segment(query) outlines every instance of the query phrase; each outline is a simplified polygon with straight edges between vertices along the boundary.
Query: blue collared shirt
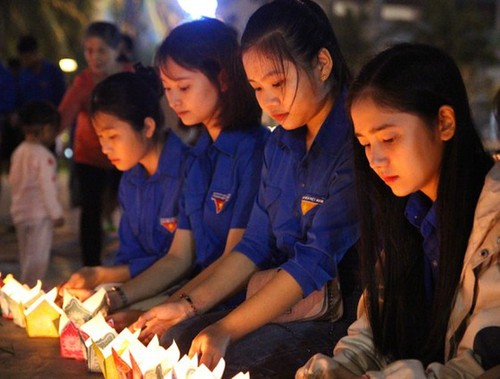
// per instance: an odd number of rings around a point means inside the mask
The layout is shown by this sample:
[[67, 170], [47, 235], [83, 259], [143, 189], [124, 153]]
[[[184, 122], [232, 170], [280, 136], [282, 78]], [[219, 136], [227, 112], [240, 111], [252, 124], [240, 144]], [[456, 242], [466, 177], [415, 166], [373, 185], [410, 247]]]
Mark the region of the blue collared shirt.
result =
[[30, 101], [39, 100], [45, 100], [50, 102], [57, 107], [65, 93], [66, 87], [64, 76], [60, 68], [44, 58], [41, 64], [40, 71], [36, 72], [29, 68], [25, 68], [21, 70], [19, 77], [20, 99], [20, 105], [23, 105]]
[[436, 204], [431, 201], [426, 195], [419, 191], [409, 196], [405, 211], [405, 215], [409, 222], [418, 229], [423, 238], [424, 266], [424, 283], [426, 298], [429, 303], [431, 302], [434, 290], [434, 286], [437, 280], [439, 269], [440, 248], [437, 230], [437, 223]]
[[196, 269], [204, 269], [219, 257], [224, 251], [229, 230], [233, 228], [246, 228], [252, 206], [258, 189], [262, 164], [264, 145], [270, 133], [267, 128], [260, 128], [248, 131], [237, 130], [233, 131], [222, 131], [214, 143], [206, 131], [202, 134], [192, 151], [193, 160], [187, 175], [181, 201], [181, 208], [179, 220], [179, 229], [191, 230], [194, 236], [196, 251]]
[[359, 228], [355, 193], [352, 142], [352, 128], [345, 113], [343, 96], [341, 97], [323, 124], [308, 152], [307, 153], [305, 139], [306, 127], [287, 132], [280, 126], [274, 131], [265, 149], [262, 178], [258, 196], [247, 229], [243, 238], [234, 250], [244, 254], [261, 268], [280, 267], [290, 273], [302, 288], [304, 296], [321, 287], [329, 280], [336, 276], [337, 265], [347, 251], [359, 239]]
[[173, 133], [169, 132], [162, 150], [157, 170], [152, 176], [148, 176], [143, 166], [139, 164], [122, 174], [119, 190], [119, 201], [122, 212], [119, 228], [119, 249], [115, 261], [115, 265], [128, 264], [131, 276], [134, 277], [143, 271], [168, 252], [178, 223], [179, 201], [182, 188], [188, 147]]

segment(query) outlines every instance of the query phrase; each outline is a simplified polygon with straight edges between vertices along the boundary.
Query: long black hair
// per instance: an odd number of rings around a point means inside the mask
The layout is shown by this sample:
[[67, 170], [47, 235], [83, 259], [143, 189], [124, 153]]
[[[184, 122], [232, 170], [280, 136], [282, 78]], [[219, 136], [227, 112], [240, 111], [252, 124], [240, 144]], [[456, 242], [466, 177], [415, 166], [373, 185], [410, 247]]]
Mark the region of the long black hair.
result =
[[311, 67], [316, 61], [319, 51], [323, 48], [328, 50], [333, 60], [333, 70], [329, 78], [334, 96], [343, 88], [347, 87], [351, 78], [350, 72], [343, 56], [331, 25], [326, 15], [320, 6], [311, 0], [276, 0], [260, 7], [249, 19], [242, 36], [242, 51], [244, 52], [250, 49], [256, 49], [265, 56], [274, 60], [279, 68], [284, 72], [284, 61], [290, 61], [294, 66], [304, 69], [306, 73], [311, 71]]
[[[444, 346], [447, 327], [473, 222], [475, 207], [487, 173], [493, 163], [492, 158], [485, 152], [474, 126], [465, 87], [458, 68], [450, 57], [439, 49], [419, 44], [399, 44], [380, 53], [365, 65], [351, 86], [347, 103], [348, 108], [359, 99], [369, 98], [379, 106], [401, 112], [408, 112], [421, 118], [429, 128], [437, 128], [439, 108], [444, 105], [452, 107], [455, 113], [456, 129], [454, 136], [445, 143], [436, 202], [438, 236], [440, 243], [439, 276], [435, 286], [430, 319], [426, 308], [424, 292], [422, 238], [418, 230], [409, 224], [404, 215], [407, 197], [396, 197], [369, 166], [363, 148], [355, 142], [355, 158], [357, 169], [357, 184], [361, 205], [362, 233], [360, 244], [362, 282], [365, 288], [367, 309], [377, 353], [390, 359], [416, 358], [427, 364], [434, 361], [444, 362]], [[379, 275], [374, 276], [374, 266], [380, 267]]]
[[[235, 30], [217, 19], [207, 18], [197, 20], [185, 23], [175, 27], [160, 45], [155, 55], [155, 64], [160, 71], [169, 58], [179, 65], [187, 69], [201, 71], [218, 90], [220, 110], [219, 123], [223, 129], [251, 129], [259, 126], [262, 113], [251, 88], [246, 78], [241, 59], [240, 48]], [[224, 84], [222, 88], [221, 78]]]
[[130, 124], [135, 131], [142, 131], [144, 127], [144, 118], [149, 117], [156, 122], [156, 126], [153, 136], [154, 141], [160, 141], [165, 132], [164, 117], [160, 104], [160, 100], [163, 95], [163, 87], [159, 78], [153, 67], [144, 67], [139, 64], [135, 64], [135, 72], [123, 72], [112, 75], [100, 82], [94, 89], [91, 96], [90, 109], [90, 115], [91, 119], [99, 112], [110, 114]]

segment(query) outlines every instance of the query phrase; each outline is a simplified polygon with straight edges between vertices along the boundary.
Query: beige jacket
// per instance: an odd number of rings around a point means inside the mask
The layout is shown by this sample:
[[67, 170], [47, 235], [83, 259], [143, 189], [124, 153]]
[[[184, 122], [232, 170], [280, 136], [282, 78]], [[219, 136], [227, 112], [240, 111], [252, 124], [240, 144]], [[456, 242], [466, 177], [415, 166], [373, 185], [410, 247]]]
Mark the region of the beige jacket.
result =
[[[478, 331], [488, 326], [500, 326], [500, 162], [497, 162], [487, 177], [476, 208], [473, 227], [464, 259], [464, 263], [456, 299], [449, 321], [445, 348], [446, 364], [432, 363], [425, 369], [418, 360], [402, 360], [391, 362], [381, 359], [374, 354], [372, 335], [366, 314], [363, 296], [360, 300], [358, 307], [358, 319], [349, 328], [348, 335], [340, 340], [334, 350], [334, 360], [357, 375], [366, 374], [373, 378], [475, 378], [484, 372], [473, 350], [474, 339]], [[466, 323], [465, 333], [457, 336], [457, 331], [462, 322]]]

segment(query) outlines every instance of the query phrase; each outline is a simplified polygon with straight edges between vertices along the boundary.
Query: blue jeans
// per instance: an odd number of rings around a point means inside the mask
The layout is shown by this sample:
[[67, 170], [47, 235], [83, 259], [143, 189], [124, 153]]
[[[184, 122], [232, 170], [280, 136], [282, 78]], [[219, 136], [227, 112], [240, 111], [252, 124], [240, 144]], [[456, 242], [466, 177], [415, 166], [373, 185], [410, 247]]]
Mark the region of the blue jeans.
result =
[[[287, 378], [293, 378], [297, 369], [306, 363], [311, 356], [317, 353], [321, 353], [331, 356], [334, 346], [340, 338], [347, 334], [347, 328], [355, 319], [355, 302], [353, 298], [351, 303], [344, 303], [344, 317], [337, 322], [321, 321], [294, 322], [281, 324], [271, 323], [266, 325], [247, 335], [240, 340], [230, 345], [225, 355], [226, 367], [223, 378], [231, 378], [239, 372], [249, 371], [252, 379]], [[181, 356], [188, 353], [192, 340], [201, 330], [227, 315], [230, 311], [222, 311], [209, 313], [187, 320], [173, 327], [164, 334], [161, 339], [162, 346], [169, 347], [174, 339], [181, 352]]]

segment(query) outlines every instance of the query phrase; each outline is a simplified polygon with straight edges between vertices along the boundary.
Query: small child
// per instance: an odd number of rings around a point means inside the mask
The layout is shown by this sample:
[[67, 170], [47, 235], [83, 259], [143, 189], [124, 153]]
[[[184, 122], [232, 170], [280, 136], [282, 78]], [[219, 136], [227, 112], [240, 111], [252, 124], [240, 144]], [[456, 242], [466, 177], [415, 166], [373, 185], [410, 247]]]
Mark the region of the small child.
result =
[[54, 143], [55, 138], [60, 122], [60, 117], [56, 108], [49, 103], [41, 101], [35, 101], [26, 105], [19, 114], [25, 140], [17, 147], [12, 156], [9, 177], [12, 195], [11, 214], [15, 226], [19, 248], [19, 253], [21, 272], [20, 281], [31, 286], [35, 284], [37, 279], [43, 279], [48, 267], [54, 226], [62, 226], [64, 222], [63, 217], [63, 210], [57, 196], [56, 167], [56, 159], [47, 147]]

